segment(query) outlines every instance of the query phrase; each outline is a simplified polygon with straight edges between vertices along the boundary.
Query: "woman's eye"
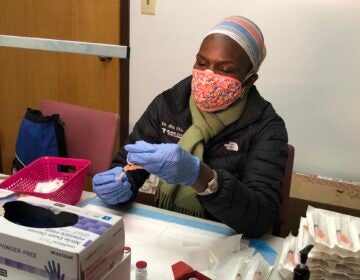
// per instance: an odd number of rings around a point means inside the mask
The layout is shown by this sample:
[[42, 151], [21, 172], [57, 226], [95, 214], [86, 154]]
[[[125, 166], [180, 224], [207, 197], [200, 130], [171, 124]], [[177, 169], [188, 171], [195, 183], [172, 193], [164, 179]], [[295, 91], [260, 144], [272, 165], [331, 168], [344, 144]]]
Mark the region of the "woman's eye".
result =
[[218, 70], [222, 73], [228, 74], [231, 73], [233, 73], [233, 70], [228, 68], [223, 68]]
[[196, 65], [202, 67], [206, 66], [206, 61], [202, 59], [197, 59], [196, 61]]

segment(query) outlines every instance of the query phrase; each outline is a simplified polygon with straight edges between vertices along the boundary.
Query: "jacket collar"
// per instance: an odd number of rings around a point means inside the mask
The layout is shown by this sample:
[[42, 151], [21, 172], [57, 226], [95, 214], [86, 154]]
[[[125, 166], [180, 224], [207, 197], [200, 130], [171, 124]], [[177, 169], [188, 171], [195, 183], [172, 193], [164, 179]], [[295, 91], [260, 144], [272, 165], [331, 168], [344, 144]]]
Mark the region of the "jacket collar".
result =
[[260, 118], [265, 108], [269, 103], [262, 97], [261, 96], [257, 90], [256, 86], [252, 86], [248, 94], [248, 98], [244, 112], [239, 121], [243, 126], [247, 125], [255, 121]]

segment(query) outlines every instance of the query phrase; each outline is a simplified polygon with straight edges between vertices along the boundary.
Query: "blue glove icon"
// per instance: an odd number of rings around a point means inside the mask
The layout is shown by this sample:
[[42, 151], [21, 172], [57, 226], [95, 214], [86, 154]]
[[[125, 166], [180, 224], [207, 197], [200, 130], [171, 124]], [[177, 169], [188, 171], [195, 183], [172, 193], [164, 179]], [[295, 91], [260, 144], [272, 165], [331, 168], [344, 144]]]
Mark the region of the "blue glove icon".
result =
[[48, 266], [44, 265], [44, 267], [46, 271], [48, 274], [49, 280], [64, 280], [65, 274], [61, 274], [60, 269], [60, 265], [58, 262], [56, 267], [55, 263], [53, 259], [51, 262], [51, 264], [49, 260], [48, 262]]
[[142, 167], [150, 173], [156, 175], [168, 183], [173, 184], [192, 185], [197, 180], [200, 169], [200, 159], [192, 155], [177, 144], [151, 144], [144, 141], [138, 141], [134, 144], [129, 144], [125, 146], [125, 149], [128, 153], [127, 160], [133, 164], [136, 164]]
[[101, 173], [96, 174], [93, 178], [92, 182], [94, 191], [100, 198], [104, 200], [105, 203], [109, 204], [114, 205], [128, 201], [131, 197], [133, 193], [132, 192], [130, 183], [122, 167], [117, 167]]

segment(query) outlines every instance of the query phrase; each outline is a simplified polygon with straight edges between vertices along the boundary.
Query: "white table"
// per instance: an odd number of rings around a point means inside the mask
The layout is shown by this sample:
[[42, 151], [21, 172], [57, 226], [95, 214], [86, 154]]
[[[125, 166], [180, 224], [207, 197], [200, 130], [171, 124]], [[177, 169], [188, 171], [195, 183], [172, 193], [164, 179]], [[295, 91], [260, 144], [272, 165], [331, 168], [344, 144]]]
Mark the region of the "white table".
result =
[[[136, 261], [141, 259], [149, 261], [148, 270], [148, 280], [157, 279], [172, 279], [158, 276], [163, 274], [156, 270], [161, 269], [165, 266], [170, 269], [172, 264], [181, 260], [181, 256], [177, 255], [181, 249], [182, 242], [191, 240], [207, 240], [231, 234], [232, 230], [224, 224], [197, 218], [154, 207], [137, 203], [133, 203], [124, 207], [110, 207], [106, 205], [91, 192], [84, 192], [79, 206], [91, 210], [108, 212], [123, 216], [125, 224], [125, 245], [131, 246], [132, 252], [132, 256], [131, 279], [135, 279], [134, 273]], [[282, 246], [284, 239], [269, 235], [265, 235], [261, 239], [252, 241], [270, 246], [277, 254], [276, 260], [273, 264], [274, 268], [269, 279], [272, 280], [282, 279], [277, 269]], [[153, 278], [157, 273], [157, 277]]]

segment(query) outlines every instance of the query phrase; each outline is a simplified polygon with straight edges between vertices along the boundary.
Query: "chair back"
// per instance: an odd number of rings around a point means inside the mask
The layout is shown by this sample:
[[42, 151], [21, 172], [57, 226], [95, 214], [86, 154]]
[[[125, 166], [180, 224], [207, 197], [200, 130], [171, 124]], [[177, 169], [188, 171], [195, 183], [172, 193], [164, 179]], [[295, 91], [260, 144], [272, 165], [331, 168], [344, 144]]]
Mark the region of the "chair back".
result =
[[282, 196], [282, 202], [279, 211], [279, 215], [277, 220], [273, 227], [273, 231], [272, 234], [278, 236], [280, 236], [281, 232], [281, 227], [284, 223], [285, 225], [288, 209], [289, 199], [291, 183], [293, 167], [294, 159], [294, 155], [295, 151], [294, 147], [290, 144], [288, 144], [288, 157], [285, 169], [283, 181]]
[[64, 123], [64, 127], [68, 157], [87, 159], [91, 161], [88, 174], [92, 176], [98, 173], [106, 170], [110, 167], [114, 154], [116, 139], [119, 128], [119, 115], [109, 112], [84, 107], [56, 101], [44, 99], [40, 101], [40, 108], [44, 115], [59, 114], [61, 119]]

